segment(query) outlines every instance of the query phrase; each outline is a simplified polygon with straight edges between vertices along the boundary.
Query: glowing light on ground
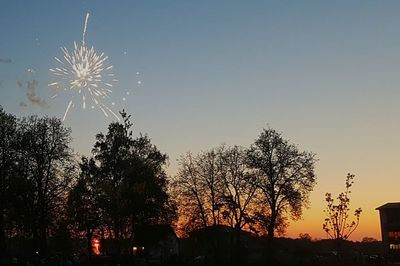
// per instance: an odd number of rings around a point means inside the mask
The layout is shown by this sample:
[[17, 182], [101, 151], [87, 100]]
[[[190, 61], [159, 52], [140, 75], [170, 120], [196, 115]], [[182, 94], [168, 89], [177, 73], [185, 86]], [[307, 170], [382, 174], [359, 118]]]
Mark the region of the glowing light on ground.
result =
[[[74, 40], [74, 48], [71, 52], [65, 47], [61, 47], [62, 57], [54, 57], [59, 65], [57, 67], [49, 69], [52, 74], [57, 77], [57, 81], [49, 83], [48, 86], [52, 87], [55, 91], [63, 90], [72, 93], [71, 98], [64, 113], [63, 120], [65, 120], [71, 107], [75, 107], [75, 99], [77, 95], [80, 96], [82, 108], [86, 110], [87, 101], [90, 101], [92, 110], [96, 107], [100, 109], [107, 118], [111, 113], [119, 122], [120, 118], [105, 104], [104, 100], [109, 99], [112, 92], [113, 82], [117, 81], [112, 72], [113, 66], [107, 64], [108, 57], [104, 53], [98, 54], [93, 46], [87, 46], [85, 38], [87, 29], [87, 25], [89, 17], [88, 12], [85, 19], [81, 44], [77, 44]], [[58, 93], [55, 93], [52, 98], [58, 97]]]
[[94, 254], [99, 255], [101, 254], [101, 244], [99, 239], [97, 238], [93, 238], [91, 242], [92, 250], [92, 251]]

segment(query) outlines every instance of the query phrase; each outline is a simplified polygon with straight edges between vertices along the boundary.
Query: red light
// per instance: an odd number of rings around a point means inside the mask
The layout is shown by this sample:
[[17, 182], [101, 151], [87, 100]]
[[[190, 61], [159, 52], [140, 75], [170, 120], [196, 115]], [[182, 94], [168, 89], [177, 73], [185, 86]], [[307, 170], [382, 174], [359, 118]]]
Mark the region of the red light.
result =
[[100, 240], [96, 238], [93, 238], [91, 244], [92, 248], [92, 252], [97, 255], [100, 255], [100, 249], [101, 245], [100, 244]]

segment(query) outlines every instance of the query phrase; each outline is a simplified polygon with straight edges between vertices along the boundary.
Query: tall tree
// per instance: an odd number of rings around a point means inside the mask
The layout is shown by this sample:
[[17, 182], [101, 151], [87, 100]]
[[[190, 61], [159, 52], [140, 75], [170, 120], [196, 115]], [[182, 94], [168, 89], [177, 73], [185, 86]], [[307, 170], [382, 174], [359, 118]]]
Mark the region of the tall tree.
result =
[[16, 155], [15, 148], [15, 137], [17, 129], [17, 122], [16, 118], [12, 115], [5, 112], [0, 105], [0, 254], [2, 251], [6, 251], [6, 219], [9, 218], [9, 213], [7, 213], [10, 208], [10, 200], [11, 196], [10, 189], [14, 173]]
[[169, 223], [174, 216], [174, 207], [169, 200], [169, 196], [167, 192], [168, 179], [164, 169], [168, 159], [167, 155], [159, 151], [157, 147], [151, 143], [151, 141], [146, 135], [141, 135], [134, 139], [129, 167], [126, 170], [126, 176], [125, 180], [127, 190], [125, 192], [131, 216], [133, 222], [138, 224], [153, 223]]
[[237, 146], [229, 148], [221, 147], [218, 150], [224, 166], [223, 174], [221, 176], [223, 198], [226, 209], [225, 213], [230, 217], [231, 225], [234, 228], [239, 231], [251, 222], [252, 224], [253, 221], [251, 209], [256, 197], [257, 187], [253, 175], [247, 166], [246, 161], [246, 154], [244, 150]]
[[208, 216], [206, 213], [205, 191], [203, 189], [203, 185], [198, 178], [197, 170], [195, 162], [195, 159], [191, 153], [187, 153], [186, 155], [182, 155], [179, 161], [179, 167], [178, 172], [171, 184], [171, 189], [170, 194], [178, 204], [178, 214], [179, 218], [178, 223], [178, 233], [182, 235], [196, 228], [205, 227], [208, 225]]
[[193, 156], [190, 152], [180, 158], [178, 173], [175, 177], [172, 186], [173, 190], [171, 195], [174, 195], [176, 201], [180, 203], [178, 210], [182, 215], [179, 221], [185, 223], [180, 225], [182, 233], [198, 228], [221, 224], [223, 217], [223, 212], [224, 196], [222, 193], [222, 181], [221, 176], [224, 172], [223, 168], [224, 166], [221, 155], [216, 149], [212, 149]]
[[190, 153], [180, 157], [178, 173], [175, 177], [171, 187], [171, 193], [179, 203], [178, 208], [180, 215], [179, 223], [177, 227], [181, 234], [185, 234], [194, 229], [221, 224], [229, 225], [234, 228], [239, 232], [251, 221], [254, 200], [257, 188], [254, 181], [254, 175], [250, 173], [246, 163], [246, 154], [244, 150], [238, 147], [227, 147], [224, 145], [201, 152], [195, 156]]
[[206, 208], [208, 208], [208, 212], [210, 215], [212, 225], [217, 225], [221, 223], [221, 211], [223, 204], [224, 198], [222, 192], [222, 186], [223, 186], [221, 177], [224, 171], [224, 167], [223, 163], [222, 158], [218, 152], [218, 149], [212, 149], [199, 155], [197, 160], [198, 176], [202, 183], [206, 192], [205, 194], [207, 203]]
[[[47, 253], [47, 237], [49, 233], [49, 228], [53, 220], [55, 213], [62, 203], [69, 184], [74, 175], [74, 164], [72, 151], [69, 145], [71, 141], [70, 133], [70, 129], [64, 127], [59, 119], [46, 117], [42, 118], [35, 116], [21, 119], [18, 137], [18, 164], [22, 179], [20, 182], [24, 185], [21, 189], [25, 189], [26, 194], [19, 199], [23, 200], [27, 200], [26, 205], [31, 207], [34, 213], [34, 217], [24, 217], [29, 219], [31, 230], [41, 253]], [[19, 214], [24, 216], [25, 210], [21, 210]]]
[[131, 130], [132, 124], [129, 116], [122, 110], [123, 123], [110, 123], [107, 134], [97, 134], [93, 152], [94, 158], [98, 166], [97, 175], [98, 183], [96, 187], [96, 192], [98, 196], [98, 201], [110, 228], [110, 232], [116, 239], [132, 237], [134, 225], [149, 222], [153, 223], [164, 222], [172, 217], [174, 213], [173, 207], [170, 203], [167, 191], [167, 177], [165, 173], [164, 168], [167, 162], [167, 155], [161, 152], [152, 144], [150, 139], [146, 136], [141, 135], [135, 139]]
[[266, 204], [260, 210], [257, 215], [261, 224], [265, 227], [268, 239], [272, 240], [277, 229], [284, 225], [285, 220], [290, 217], [295, 219], [301, 217], [303, 207], [307, 205], [309, 195], [313, 188], [316, 181], [314, 171], [315, 155], [310, 152], [301, 151], [294, 145], [285, 140], [282, 135], [273, 129], [269, 128], [263, 130], [259, 137], [247, 152], [248, 165], [253, 169], [256, 174], [256, 183], [262, 194], [260, 204]]
[[[107, 135], [100, 133], [95, 136], [97, 140], [92, 151], [98, 167], [97, 174], [99, 175], [95, 178], [99, 181], [96, 187], [97, 200], [105, 216], [105, 220], [110, 230], [110, 234], [116, 239], [120, 239], [124, 228], [124, 219], [127, 215], [127, 200], [122, 197], [122, 193], [124, 178], [124, 174], [129, 165], [128, 161], [130, 148], [132, 144], [131, 134], [128, 128], [132, 125], [116, 123], [109, 124]], [[125, 123], [130, 122], [125, 120]]]
[[249, 229], [253, 229], [254, 221], [253, 217], [254, 211], [257, 207], [254, 204], [257, 192], [257, 187], [252, 173], [246, 165], [246, 155], [245, 150], [237, 146], [225, 148], [223, 145], [218, 150], [223, 163], [223, 172], [221, 176], [222, 182], [222, 191], [224, 199], [224, 213], [226, 217], [229, 217], [230, 225], [234, 228], [233, 233], [232, 261], [233, 265], [243, 265], [242, 257], [243, 249], [240, 236], [242, 230], [246, 225]]

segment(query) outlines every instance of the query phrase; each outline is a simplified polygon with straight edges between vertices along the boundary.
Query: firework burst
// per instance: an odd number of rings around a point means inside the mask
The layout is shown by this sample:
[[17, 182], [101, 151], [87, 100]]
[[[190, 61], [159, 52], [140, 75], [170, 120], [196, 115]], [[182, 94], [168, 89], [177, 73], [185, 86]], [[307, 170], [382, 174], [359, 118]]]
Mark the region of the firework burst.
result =
[[[107, 118], [111, 114], [120, 120], [118, 116], [104, 103], [105, 99], [109, 98], [112, 92], [113, 82], [117, 81], [114, 77], [112, 70], [113, 66], [107, 63], [108, 57], [104, 53], [98, 54], [95, 50], [93, 46], [89, 48], [86, 44], [85, 39], [89, 14], [87, 12], [85, 20], [83, 34], [81, 44], [77, 44], [74, 40], [74, 48], [71, 52], [65, 47], [61, 47], [62, 55], [60, 59], [56, 57], [54, 58], [60, 66], [49, 69], [52, 74], [57, 77], [57, 81], [47, 84], [57, 91], [61, 89], [65, 91], [72, 92], [71, 98], [64, 113], [63, 119], [64, 121], [71, 107], [75, 106], [74, 99], [78, 96], [81, 100], [83, 110], [90, 103], [92, 110], [96, 107], [100, 109]], [[51, 97], [54, 98], [59, 94], [57, 93]]]

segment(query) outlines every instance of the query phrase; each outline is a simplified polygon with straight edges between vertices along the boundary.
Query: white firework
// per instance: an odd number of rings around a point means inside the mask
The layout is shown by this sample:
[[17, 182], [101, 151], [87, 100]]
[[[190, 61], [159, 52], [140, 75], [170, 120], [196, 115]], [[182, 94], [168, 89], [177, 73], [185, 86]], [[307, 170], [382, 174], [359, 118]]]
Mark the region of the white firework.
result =
[[[74, 105], [73, 97], [77, 95], [81, 95], [82, 104], [82, 108], [86, 110], [87, 100], [92, 102], [91, 108], [98, 107], [106, 117], [112, 113], [119, 121], [120, 119], [103, 101], [111, 96], [113, 84], [111, 83], [117, 81], [111, 71], [114, 66], [106, 64], [108, 57], [104, 53], [98, 54], [93, 47], [89, 48], [85, 42], [85, 38], [89, 13], [87, 12], [85, 20], [82, 41], [80, 45], [74, 41], [74, 48], [71, 52], [65, 47], [61, 47], [62, 55], [61, 59], [54, 57], [59, 64], [59, 66], [48, 70], [57, 77], [58, 81], [47, 84], [56, 89], [62, 89], [74, 93], [71, 98], [64, 113], [63, 119], [64, 121], [70, 109]], [[56, 93], [52, 98], [58, 97]]]

